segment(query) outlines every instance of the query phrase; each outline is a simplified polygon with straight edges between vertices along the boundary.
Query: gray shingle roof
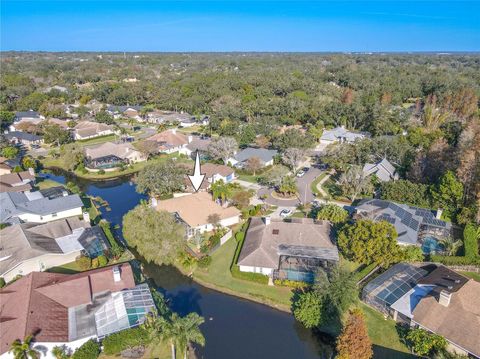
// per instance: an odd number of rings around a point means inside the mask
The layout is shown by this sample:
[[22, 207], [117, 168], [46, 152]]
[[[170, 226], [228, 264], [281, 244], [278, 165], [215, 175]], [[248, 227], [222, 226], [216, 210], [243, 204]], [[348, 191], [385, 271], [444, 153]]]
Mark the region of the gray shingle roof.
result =
[[11, 140], [15, 138], [22, 140], [29, 141], [37, 141], [41, 140], [41, 137], [36, 135], [25, 132], [19, 131], [14, 131], [4, 134], [5, 138], [9, 140]]
[[33, 118], [40, 118], [39, 113], [35, 111], [21, 111], [15, 113], [15, 117], [18, 119], [26, 117]]
[[237, 153], [234, 157], [238, 162], [243, 162], [253, 157], [258, 157], [261, 161], [266, 162], [270, 162], [273, 158], [273, 157], [277, 155], [278, 151], [259, 148], [253, 148], [249, 147]]
[[366, 176], [374, 174], [382, 181], [386, 182], [387, 181], [394, 180], [398, 179], [398, 175], [396, 172], [395, 167], [385, 158], [380, 161], [376, 163], [366, 163], [363, 168], [363, 171]]
[[328, 141], [353, 142], [357, 139], [361, 139], [366, 137], [367, 135], [366, 133], [349, 131], [343, 127], [337, 127], [330, 130], [324, 130], [320, 140]]

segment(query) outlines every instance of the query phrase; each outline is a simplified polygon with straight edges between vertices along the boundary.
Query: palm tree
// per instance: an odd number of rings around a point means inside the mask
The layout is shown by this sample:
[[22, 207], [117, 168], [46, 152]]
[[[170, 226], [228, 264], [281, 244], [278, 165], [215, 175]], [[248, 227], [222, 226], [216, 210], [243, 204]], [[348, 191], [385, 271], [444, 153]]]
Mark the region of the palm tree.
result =
[[220, 198], [223, 204], [231, 194], [231, 187], [222, 180], [220, 180], [215, 182], [211, 185], [212, 196], [213, 194], [214, 199]]
[[17, 359], [37, 359], [40, 357], [40, 353], [35, 349], [31, 347], [33, 339], [32, 334], [24, 338], [23, 342], [18, 339], [13, 342], [10, 349], [10, 352], [13, 352], [14, 358]]
[[440, 239], [440, 244], [444, 247], [444, 251], [447, 255], [452, 256], [456, 255], [456, 254], [462, 243], [460, 240], [454, 241], [452, 237], [450, 236], [449, 236], [445, 238], [441, 240]]
[[184, 317], [176, 317], [174, 324], [177, 334], [177, 343], [179, 347], [183, 348], [184, 352], [184, 359], [187, 359], [188, 345], [191, 343], [195, 343], [204, 346], [205, 344], [205, 339], [200, 329], [200, 325], [204, 323], [204, 318], [193, 312]]

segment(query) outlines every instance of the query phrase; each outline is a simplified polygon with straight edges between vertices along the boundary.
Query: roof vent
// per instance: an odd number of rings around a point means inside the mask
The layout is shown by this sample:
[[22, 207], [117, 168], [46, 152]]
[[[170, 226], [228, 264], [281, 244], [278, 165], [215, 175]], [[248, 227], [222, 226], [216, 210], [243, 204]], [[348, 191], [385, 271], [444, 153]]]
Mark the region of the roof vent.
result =
[[279, 229], [273, 229], [272, 232], [273, 235], [278, 235], [279, 233]]
[[114, 268], [113, 266], [113, 274], [114, 282], [117, 282], [121, 281], [121, 274], [119, 266], [115, 266]]

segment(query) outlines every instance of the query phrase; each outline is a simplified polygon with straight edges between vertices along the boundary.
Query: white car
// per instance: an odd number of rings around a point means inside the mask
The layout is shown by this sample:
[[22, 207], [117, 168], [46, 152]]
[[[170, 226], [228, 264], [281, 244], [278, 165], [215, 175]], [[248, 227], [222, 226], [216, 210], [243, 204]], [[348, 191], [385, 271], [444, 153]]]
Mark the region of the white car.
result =
[[292, 214], [292, 210], [288, 209], [283, 209], [280, 213], [280, 217], [285, 218], [291, 215]]
[[295, 175], [300, 178], [304, 176], [305, 175], [305, 171], [303, 170], [301, 170]]

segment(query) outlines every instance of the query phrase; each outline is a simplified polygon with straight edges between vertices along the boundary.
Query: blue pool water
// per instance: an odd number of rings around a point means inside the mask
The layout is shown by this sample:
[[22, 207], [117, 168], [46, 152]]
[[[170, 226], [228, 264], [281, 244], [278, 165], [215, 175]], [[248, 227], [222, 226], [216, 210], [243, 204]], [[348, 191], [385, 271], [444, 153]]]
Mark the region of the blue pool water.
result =
[[430, 236], [429, 237], [425, 237], [423, 240], [422, 247], [421, 247], [424, 254], [432, 254], [442, 252], [444, 248], [443, 247], [439, 242], [437, 238]]

